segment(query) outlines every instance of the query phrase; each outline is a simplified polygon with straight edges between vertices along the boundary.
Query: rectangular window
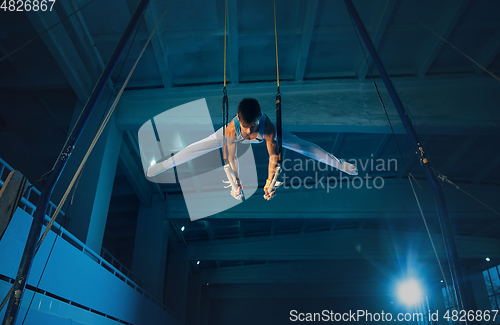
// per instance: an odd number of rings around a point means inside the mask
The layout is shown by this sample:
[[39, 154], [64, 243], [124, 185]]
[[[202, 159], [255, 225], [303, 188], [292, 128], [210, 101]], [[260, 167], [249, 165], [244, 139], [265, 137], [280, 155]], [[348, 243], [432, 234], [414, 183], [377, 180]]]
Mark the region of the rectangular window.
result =
[[[457, 300], [456, 296], [455, 291], [452, 285], [449, 285], [442, 288], [442, 292], [445, 304], [445, 307], [449, 315], [451, 316], [453, 311], [456, 310], [454, 306], [458, 306]], [[454, 322], [450, 317], [448, 321], [450, 325], [458, 325], [459, 323], [458, 321]]]
[[[499, 310], [500, 294], [500, 285], [499, 266], [496, 266], [484, 271], [483, 270], [483, 275], [485, 282], [490, 302], [491, 310]], [[500, 324], [500, 320], [498, 316], [497, 316], [494, 323]]]

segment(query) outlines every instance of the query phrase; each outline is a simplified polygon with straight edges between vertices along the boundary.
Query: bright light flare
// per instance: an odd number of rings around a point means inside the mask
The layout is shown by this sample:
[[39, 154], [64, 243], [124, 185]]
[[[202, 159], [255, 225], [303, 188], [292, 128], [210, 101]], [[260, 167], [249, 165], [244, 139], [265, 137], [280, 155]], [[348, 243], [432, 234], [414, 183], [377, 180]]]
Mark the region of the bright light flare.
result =
[[398, 290], [398, 296], [402, 302], [409, 306], [414, 305], [418, 303], [422, 297], [422, 292], [419, 283], [413, 279], [412, 279], [400, 284]]
[[152, 166], [156, 164], [156, 161], [153, 159], [150, 164], [150, 166]]

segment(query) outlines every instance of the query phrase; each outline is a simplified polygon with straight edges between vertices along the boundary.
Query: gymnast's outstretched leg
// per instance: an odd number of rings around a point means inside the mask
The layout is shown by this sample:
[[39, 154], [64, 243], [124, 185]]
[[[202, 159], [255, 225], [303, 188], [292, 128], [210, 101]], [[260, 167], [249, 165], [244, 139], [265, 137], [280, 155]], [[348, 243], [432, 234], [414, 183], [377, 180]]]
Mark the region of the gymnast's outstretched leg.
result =
[[282, 134], [282, 146], [288, 149], [292, 150], [310, 158], [314, 159], [318, 161], [326, 164], [338, 169], [350, 175], [357, 175], [358, 173], [356, 166], [345, 161], [341, 161], [334, 156], [317, 145], [313, 143], [309, 142], [298, 137], [283, 129]]
[[152, 177], [169, 169], [196, 158], [208, 153], [214, 150], [221, 148], [223, 144], [223, 130], [221, 127], [219, 130], [207, 137], [194, 143], [181, 150], [171, 157], [167, 159], [148, 168], [147, 176]]

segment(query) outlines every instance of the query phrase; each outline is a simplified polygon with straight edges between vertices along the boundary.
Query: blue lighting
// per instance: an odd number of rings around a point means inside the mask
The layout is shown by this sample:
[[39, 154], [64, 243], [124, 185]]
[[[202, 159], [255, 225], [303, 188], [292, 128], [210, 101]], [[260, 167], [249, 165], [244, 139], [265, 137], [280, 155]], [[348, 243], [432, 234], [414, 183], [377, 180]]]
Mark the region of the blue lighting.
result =
[[409, 306], [418, 304], [417, 303], [421, 300], [422, 296], [422, 291], [420, 286], [418, 282], [413, 279], [412, 279], [400, 284], [398, 290], [398, 296], [402, 302]]

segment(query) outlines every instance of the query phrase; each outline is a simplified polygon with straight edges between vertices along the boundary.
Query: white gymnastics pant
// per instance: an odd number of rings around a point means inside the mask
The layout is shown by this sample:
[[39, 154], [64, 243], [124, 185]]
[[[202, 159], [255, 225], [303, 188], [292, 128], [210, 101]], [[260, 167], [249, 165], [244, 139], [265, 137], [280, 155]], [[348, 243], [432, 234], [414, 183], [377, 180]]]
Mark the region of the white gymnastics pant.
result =
[[[181, 164], [194, 159], [212, 151], [221, 148], [223, 144], [223, 129], [221, 128], [209, 136], [188, 146], [169, 158], [148, 168], [147, 176], [152, 177]], [[356, 166], [344, 161], [340, 161], [333, 155], [324, 150], [316, 144], [304, 140], [283, 129], [282, 134], [282, 146], [288, 149], [331, 166], [351, 175], [358, 175]], [[239, 143], [245, 143], [244, 140]]]

